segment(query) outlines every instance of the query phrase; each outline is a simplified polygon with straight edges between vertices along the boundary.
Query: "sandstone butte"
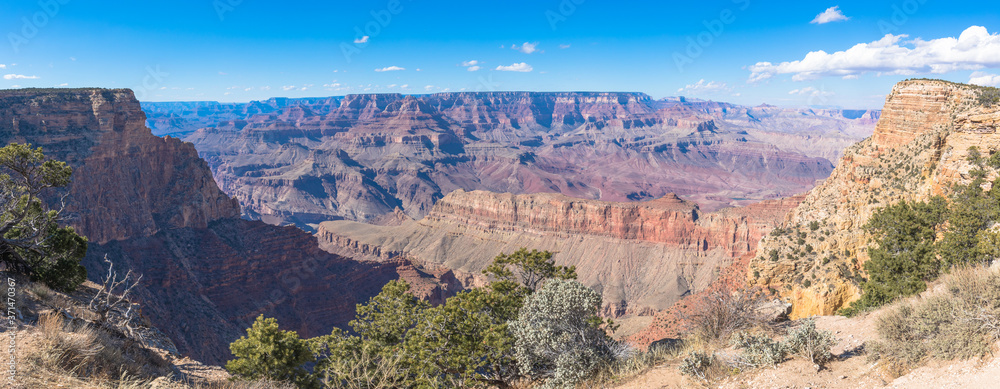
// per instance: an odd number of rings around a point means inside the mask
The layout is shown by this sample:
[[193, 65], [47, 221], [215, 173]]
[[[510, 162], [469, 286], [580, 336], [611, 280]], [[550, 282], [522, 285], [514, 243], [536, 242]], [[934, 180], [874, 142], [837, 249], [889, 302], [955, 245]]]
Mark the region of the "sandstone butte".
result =
[[733, 259], [754, 251], [760, 238], [770, 231], [801, 198], [770, 200], [740, 208], [729, 208], [711, 213], [700, 211], [695, 204], [670, 195], [655, 200], [639, 202], [609, 202], [572, 198], [558, 194], [515, 194], [456, 190], [437, 202], [428, 215], [419, 220], [406, 220], [395, 226], [381, 226], [341, 220], [321, 223], [317, 234], [323, 247], [331, 252], [379, 261], [406, 258], [426, 268], [450, 268], [465, 287], [482, 284], [481, 272], [499, 253], [511, 253], [521, 247], [553, 251], [556, 264], [576, 266], [580, 281], [602, 293], [604, 301], [603, 314], [612, 317], [650, 315], [673, 304], [686, 294], [706, 287]]
[[205, 161], [200, 158], [192, 145], [170, 137], [158, 138], [145, 126], [146, 117], [130, 89], [23, 89], [0, 91], [0, 142], [26, 142], [43, 147], [47, 156], [68, 162], [75, 169], [66, 200], [69, 223], [91, 241], [84, 263], [92, 280], [106, 273], [105, 254], [123, 274], [126, 268], [144, 276], [136, 294], [143, 306], [142, 314], [172, 339], [181, 353], [210, 364], [221, 364], [231, 357], [227, 345], [241, 335], [258, 314], [277, 318], [283, 326], [306, 336], [322, 335], [354, 318], [354, 305], [378, 293], [387, 281], [401, 277], [408, 280], [422, 297], [440, 296], [438, 289], [447, 288], [450, 272], [429, 274], [403, 261], [361, 262], [320, 251], [316, 238], [294, 227], [277, 227], [258, 221], [240, 220], [239, 203], [219, 190]]
[[[909, 80], [896, 84], [887, 99], [873, 135], [848, 149], [829, 178], [808, 193], [803, 202], [788, 214], [783, 227], [795, 232], [781, 236], [765, 236], [747, 270], [748, 284], [772, 288], [793, 305], [792, 316], [796, 318], [817, 315], [830, 315], [859, 297], [860, 290], [853, 278], [862, 271], [861, 265], [866, 261], [869, 238], [861, 228], [877, 209], [904, 200], [926, 200], [935, 195], [947, 195], [952, 184], [966, 184], [972, 180], [968, 173], [972, 166], [967, 160], [969, 146], [976, 146], [985, 153], [1000, 151], [1000, 105], [985, 107], [977, 103], [977, 87], [934, 80]], [[804, 243], [813, 247], [810, 254], [797, 240], [796, 232], [804, 234]], [[819, 228], [814, 231], [808, 225], [815, 220]], [[772, 252], [778, 260], [771, 260]]]
[[568, 92], [465, 92], [424, 95], [369, 94], [307, 99], [274, 99], [243, 104], [197, 103], [143, 103], [151, 113], [149, 122], [163, 133], [183, 134], [208, 162], [222, 191], [240, 200], [244, 217], [274, 224], [293, 224], [312, 232], [321, 221], [344, 219], [380, 224], [399, 210], [415, 220], [427, 215], [438, 200], [456, 189], [522, 194], [544, 192], [564, 194], [571, 197], [609, 201], [651, 200], [672, 193], [709, 210], [803, 193], [829, 174], [842, 149], [870, 134], [879, 113], [875, 111], [785, 109], [771, 106], [745, 107], [720, 102], [655, 100], [642, 93]]

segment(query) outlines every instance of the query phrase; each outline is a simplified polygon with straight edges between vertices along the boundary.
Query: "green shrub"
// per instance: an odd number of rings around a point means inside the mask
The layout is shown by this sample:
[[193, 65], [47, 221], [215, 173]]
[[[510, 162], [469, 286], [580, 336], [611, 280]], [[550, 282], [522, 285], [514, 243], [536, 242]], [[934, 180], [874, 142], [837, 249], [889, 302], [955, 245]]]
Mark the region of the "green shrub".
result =
[[255, 321], [245, 336], [233, 342], [229, 347], [236, 359], [228, 361], [225, 368], [236, 377], [251, 380], [269, 379], [293, 383], [300, 388], [316, 388], [319, 384], [303, 365], [314, 360], [311, 351], [306, 342], [299, 338], [295, 331], [281, 331], [275, 318], [264, 318], [262, 314]]
[[787, 353], [786, 347], [783, 343], [775, 341], [767, 335], [742, 331], [736, 333], [732, 338], [732, 345], [741, 351], [740, 358], [740, 363], [754, 368], [766, 366], [774, 366], [784, 361]]
[[514, 349], [517, 362], [522, 374], [545, 379], [545, 387], [571, 387], [593, 373], [600, 365], [616, 359], [616, 350], [619, 346], [598, 325], [603, 322], [597, 316], [602, 300], [598, 293], [574, 280], [553, 279], [544, 283], [540, 290], [527, 300], [511, 327], [515, 340]]
[[833, 358], [830, 350], [837, 343], [831, 331], [823, 331], [817, 330], [814, 319], [805, 319], [795, 328], [789, 333], [784, 342], [789, 353], [798, 355], [808, 360], [817, 365], [822, 366]]
[[67, 292], [72, 291], [86, 279], [86, 270], [80, 263], [87, 250], [87, 240], [70, 227], [60, 226], [63, 221], [61, 211], [50, 210], [40, 198], [48, 189], [69, 186], [72, 169], [64, 162], [46, 158], [41, 148], [32, 149], [30, 145], [12, 143], [0, 149], [0, 223], [5, 225], [4, 232], [0, 236], [0, 262], [9, 272], [30, 275], [33, 281], [40, 281], [54, 289]]
[[683, 359], [678, 366], [679, 371], [684, 374], [705, 380], [709, 369], [713, 364], [715, 357], [707, 353], [696, 351], [691, 351]]

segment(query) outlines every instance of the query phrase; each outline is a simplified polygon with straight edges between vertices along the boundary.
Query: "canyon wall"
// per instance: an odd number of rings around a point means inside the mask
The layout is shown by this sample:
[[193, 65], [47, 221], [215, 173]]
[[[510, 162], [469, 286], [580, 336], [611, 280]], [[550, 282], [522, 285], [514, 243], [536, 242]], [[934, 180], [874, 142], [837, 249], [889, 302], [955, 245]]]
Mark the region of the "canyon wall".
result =
[[829, 174], [842, 148], [870, 134], [878, 111], [796, 110], [769, 106], [747, 107], [718, 102], [654, 100], [642, 93], [580, 92], [462, 92], [425, 95], [369, 94], [320, 99], [283, 99], [237, 105], [204, 103], [143, 103], [152, 113], [150, 122], [167, 132], [184, 133], [210, 165], [221, 190], [240, 200], [244, 217], [274, 224], [293, 224], [312, 232], [321, 221], [342, 219], [378, 223], [398, 210], [416, 220], [428, 214], [436, 201], [456, 189], [516, 193], [560, 193], [571, 197], [609, 201], [638, 201], [659, 198], [671, 193], [699, 204], [704, 211], [803, 193]]
[[438, 266], [453, 270], [455, 276], [467, 286], [482, 285], [481, 271], [500, 253], [510, 253], [522, 247], [555, 252], [554, 260], [559, 264], [576, 266], [580, 281], [602, 293], [604, 300], [603, 314], [610, 316], [647, 315], [670, 306], [685, 294], [704, 287], [735, 258], [754, 250], [759, 239], [780, 222], [787, 211], [796, 205], [800, 198], [767, 201], [741, 208], [729, 208], [711, 213], [701, 212], [695, 204], [670, 195], [660, 199], [640, 202], [609, 202], [571, 198], [563, 195], [546, 193], [525, 195], [456, 190], [440, 200], [423, 219], [406, 221], [396, 226], [381, 226], [349, 221], [322, 222], [317, 234], [324, 248], [330, 252], [379, 260], [404, 258], [424, 266]]
[[343, 326], [354, 317], [355, 305], [377, 294], [388, 280], [403, 278], [412, 284], [417, 295], [438, 303], [462, 286], [446, 269], [428, 270], [412, 266], [406, 261], [360, 262], [320, 250], [316, 238], [294, 227], [281, 227], [239, 219], [239, 204], [219, 190], [205, 161], [199, 158], [193, 146], [170, 137], [155, 137], [144, 125], [145, 117], [131, 91], [99, 89], [21, 89], [0, 92], [0, 142], [26, 142], [42, 147], [48, 157], [66, 161], [75, 169], [70, 187], [51, 197], [54, 206], [65, 193], [67, 221], [91, 242], [85, 262], [89, 279], [97, 281], [107, 273], [104, 257], [112, 261], [122, 276], [128, 268], [143, 276], [134, 294], [143, 307], [142, 314], [172, 339], [181, 353], [207, 363], [221, 364], [231, 357], [228, 344], [242, 335], [258, 314], [277, 318], [284, 328], [296, 330], [303, 336], [327, 335], [334, 326]]
[[793, 304], [793, 317], [803, 317], [818, 314], [830, 314], [859, 297], [860, 290], [854, 280], [866, 259], [869, 240], [862, 228], [876, 210], [902, 200], [921, 201], [936, 195], [947, 195], [951, 185], [970, 183], [969, 170], [974, 167], [966, 160], [970, 145], [985, 151], [1000, 151], [1000, 136], [997, 131], [1000, 120], [1000, 106], [986, 107], [977, 102], [977, 87], [934, 80], [913, 80], [898, 83], [888, 96], [880, 119], [871, 137], [849, 148], [829, 178], [808, 193], [804, 201], [789, 214], [784, 226], [788, 233], [765, 237], [749, 267], [749, 284], [773, 287]]

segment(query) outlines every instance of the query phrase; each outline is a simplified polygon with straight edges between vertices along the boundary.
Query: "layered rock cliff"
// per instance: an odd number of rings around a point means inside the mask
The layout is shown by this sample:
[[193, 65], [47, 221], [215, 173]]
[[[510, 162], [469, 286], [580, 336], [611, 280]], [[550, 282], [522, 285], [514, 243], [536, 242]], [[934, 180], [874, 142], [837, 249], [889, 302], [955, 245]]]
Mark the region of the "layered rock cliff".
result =
[[363, 256], [378, 260], [406, 258], [426, 266], [435, 265], [454, 270], [455, 275], [467, 286], [481, 284], [480, 272], [500, 253], [510, 253], [521, 247], [557, 252], [554, 258], [558, 264], [576, 266], [580, 281], [602, 293], [605, 304], [603, 314], [610, 316], [648, 314], [670, 306], [682, 296], [707, 285], [734, 258], [754, 250], [757, 243], [800, 199], [772, 200], [742, 208], [730, 208], [712, 213], [701, 212], [695, 204], [672, 195], [651, 201], [627, 203], [577, 199], [557, 194], [518, 195], [456, 190], [439, 201], [424, 219], [407, 221], [397, 226], [380, 226], [348, 221], [322, 222], [317, 234], [325, 249], [335, 253]]
[[970, 183], [969, 171], [973, 166], [966, 160], [970, 145], [983, 150], [1000, 150], [1000, 136], [997, 131], [1000, 120], [1000, 106], [985, 107], [977, 101], [978, 87], [933, 80], [913, 80], [898, 83], [887, 98], [881, 117], [871, 137], [847, 149], [838, 166], [824, 183], [809, 192], [804, 201], [789, 214], [784, 226], [787, 233], [765, 237], [750, 265], [750, 284], [773, 287], [793, 303], [793, 317], [832, 313], [860, 296], [855, 279], [867, 257], [868, 238], [861, 228], [876, 210], [902, 200], [926, 200], [934, 195], [947, 195], [950, 185]]
[[75, 170], [66, 205], [73, 225], [86, 233], [91, 242], [103, 243], [112, 240], [149, 235], [168, 228], [205, 228], [210, 221], [240, 216], [239, 203], [218, 190], [206, 163], [198, 157], [194, 147], [177, 139], [153, 137], [144, 125], [145, 117], [130, 90], [46, 90], [20, 89], [0, 92], [0, 143], [27, 142], [43, 147], [48, 156], [68, 162]]
[[222, 190], [241, 201], [244, 216], [274, 224], [293, 224], [312, 231], [320, 221], [342, 219], [375, 222], [398, 209], [412, 218], [427, 216], [436, 200], [457, 189], [518, 193], [561, 193], [572, 197], [610, 201], [636, 201], [660, 198], [671, 192], [708, 210], [803, 193], [830, 172], [841, 148], [869, 134], [878, 112], [791, 110], [767, 106], [749, 107], [710, 102], [655, 101], [642, 93], [565, 92], [465, 92], [412, 96], [393, 94], [350, 95], [340, 98], [252, 102], [243, 107], [205, 103], [149, 103], [145, 104], [171, 132], [185, 126], [188, 132], [217, 118], [217, 122], [186, 137], [209, 163]]
[[[406, 278], [421, 296], [438, 302], [461, 286], [448, 270], [427, 270], [414, 267], [404, 260], [362, 263], [320, 250], [316, 238], [294, 227], [278, 227], [257, 221], [240, 220], [239, 204], [218, 189], [204, 160], [200, 159], [192, 145], [172, 138], [154, 137], [144, 125], [145, 116], [130, 90], [84, 89], [23, 89], [0, 92], [0, 142], [27, 142], [43, 147], [47, 156], [66, 161], [74, 168], [72, 183], [66, 192], [68, 222], [92, 242], [84, 262], [92, 281], [106, 274], [105, 255], [123, 275], [127, 268], [144, 277], [134, 293], [145, 307], [142, 314], [174, 340], [180, 352], [207, 363], [221, 364], [231, 357], [227, 345], [241, 335], [257, 315], [263, 314], [306, 336], [322, 335], [353, 318], [355, 305], [378, 293], [387, 280]], [[53, 196], [53, 203], [63, 196]]]

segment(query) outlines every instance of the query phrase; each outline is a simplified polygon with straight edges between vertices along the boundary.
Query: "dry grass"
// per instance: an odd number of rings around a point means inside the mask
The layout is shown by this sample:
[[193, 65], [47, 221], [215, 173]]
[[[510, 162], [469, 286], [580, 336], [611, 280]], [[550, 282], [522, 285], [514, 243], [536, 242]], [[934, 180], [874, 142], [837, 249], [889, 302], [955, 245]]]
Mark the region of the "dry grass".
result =
[[868, 347], [870, 360], [878, 360], [887, 374], [897, 377], [931, 359], [946, 360], [966, 359], [984, 356], [989, 353], [991, 344], [1000, 338], [1000, 273], [985, 266], [954, 270], [946, 276], [923, 297], [912, 298], [895, 304], [879, 319], [878, 330], [881, 339]]
[[628, 381], [658, 366], [670, 363], [678, 358], [684, 350], [683, 346], [653, 346], [647, 352], [635, 351], [629, 356], [601, 366], [591, 378], [578, 385], [579, 388], [603, 388], [611, 385]]
[[701, 344], [707, 347], [724, 347], [728, 345], [730, 337], [737, 332], [757, 328], [767, 328], [769, 323], [767, 319], [759, 309], [767, 300], [764, 294], [759, 289], [750, 289], [735, 291], [724, 289], [712, 293], [702, 298], [697, 304], [694, 313], [683, 319], [687, 324], [684, 330], [685, 339], [695, 344]]

